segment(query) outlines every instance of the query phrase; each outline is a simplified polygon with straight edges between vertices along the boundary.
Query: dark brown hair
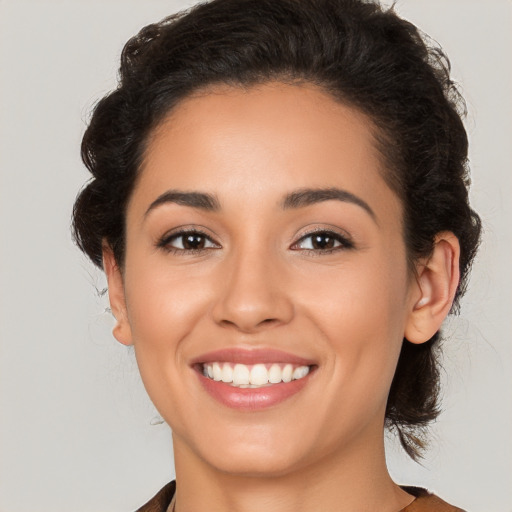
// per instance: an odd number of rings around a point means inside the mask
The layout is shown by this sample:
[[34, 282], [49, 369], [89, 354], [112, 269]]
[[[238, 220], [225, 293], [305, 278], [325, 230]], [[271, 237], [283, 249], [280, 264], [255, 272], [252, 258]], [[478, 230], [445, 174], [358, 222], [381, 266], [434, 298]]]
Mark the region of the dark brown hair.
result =
[[[402, 201], [404, 209], [404, 234], [410, 263], [431, 253], [435, 235], [442, 231], [453, 231], [461, 245], [460, 270], [461, 276], [454, 307], [465, 290], [468, 272], [479, 242], [480, 220], [468, 203], [467, 137], [461, 119], [465, 112], [464, 102], [450, 77], [448, 60], [439, 47], [420, 34], [415, 26], [374, 2], [361, 0], [213, 0], [149, 25], [127, 43], [122, 53], [119, 86], [97, 104], [82, 142], [82, 158], [93, 177], [76, 199], [73, 216], [76, 243], [98, 267], [102, 267], [102, 242], [109, 243], [121, 268], [124, 260], [125, 208], [137, 178], [148, 135], [178, 102], [198, 89], [217, 84], [249, 86], [274, 80], [316, 84], [338, 101], [357, 107], [369, 117], [378, 128], [378, 145], [387, 169], [385, 179]], [[439, 373], [438, 350], [441, 333], [437, 333], [426, 343], [417, 345], [404, 341], [387, 403], [386, 426], [396, 430], [407, 453], [416, 459], [423, 447], [423, 428], [439, 414]]]

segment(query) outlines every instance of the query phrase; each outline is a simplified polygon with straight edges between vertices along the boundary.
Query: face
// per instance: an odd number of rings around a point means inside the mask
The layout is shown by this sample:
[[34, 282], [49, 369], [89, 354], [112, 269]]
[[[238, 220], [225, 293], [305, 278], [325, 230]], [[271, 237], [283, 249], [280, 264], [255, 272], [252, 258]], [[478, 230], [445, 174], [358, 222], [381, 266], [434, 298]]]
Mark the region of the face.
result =
[[416, 281], [408, 274], [402, 228], [401, 203], [384, 181], [381, 160], [372, 136], [372, 125], [362, 113], [338, 103], [314, 87], [273, 83], [245, 90], [224, 87], [188, 98], [179, 104], [151, 137], [142, 171], [127, 208], [126, 260], [118, 291], [122, 296], [116, 334], [120, 341], [133, 344], [144, 384], [155, 405], [172, 428], [176, 452], [223, 472], [278, 475], [370, 445], [381, 444], [386, 401], [405, 331], [417, 294]]

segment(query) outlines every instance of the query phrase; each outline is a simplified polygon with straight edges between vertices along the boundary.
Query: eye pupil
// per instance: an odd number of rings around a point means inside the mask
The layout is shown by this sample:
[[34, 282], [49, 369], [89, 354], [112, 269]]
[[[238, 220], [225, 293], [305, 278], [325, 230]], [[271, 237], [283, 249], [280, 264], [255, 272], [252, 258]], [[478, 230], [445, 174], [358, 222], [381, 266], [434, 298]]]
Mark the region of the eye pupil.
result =
[[317, 234], [313, 236], [312, 243], [314, 249], [330, 249], [334, 247], [334, 238], [326, 234]]
[[184, 236], [182, 240], [184, 249], [191, 250], [204, 248], [205, 243], [205, 239], [203, 235], [197, 234], [189, 234]]

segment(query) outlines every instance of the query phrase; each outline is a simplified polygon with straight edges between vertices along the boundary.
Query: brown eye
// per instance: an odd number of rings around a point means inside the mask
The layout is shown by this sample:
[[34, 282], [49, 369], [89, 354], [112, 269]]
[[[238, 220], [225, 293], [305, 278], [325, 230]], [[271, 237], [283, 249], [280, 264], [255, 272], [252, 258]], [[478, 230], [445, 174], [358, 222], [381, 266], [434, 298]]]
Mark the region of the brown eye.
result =
[[182, 242], [181, 243], [183, 249], [188, 250], [193, 250], [202, 249], [205, 247], [206, 241], [204, 236], [199, 234], [193, 234], [181, 235]]
[[335, 239], [327, 234], [317, 234], [311, 236], [311, 240], [312, 240], [311, 244], [313, 249], [331, 249], [335, 247]]
[[158, 245], [169, 250], [180, 252], [181, 251], [185, 252], [188, 251], [192, 252], [205, 250], [213, 248], [219, 248], [219, 246], [203, 233], [194, 231], [188, 231], [184, 232], [180, 232], [164, 238]]
[[294, 249], [314, 251], [323, 252], [321, 251], [328, 252], [344, 248], [346, 249], [353, 248], [352, 242], [337, 233], [326, 231], [320, 231], [318, 232], [312, 233], [301, 238], [292, 248]]

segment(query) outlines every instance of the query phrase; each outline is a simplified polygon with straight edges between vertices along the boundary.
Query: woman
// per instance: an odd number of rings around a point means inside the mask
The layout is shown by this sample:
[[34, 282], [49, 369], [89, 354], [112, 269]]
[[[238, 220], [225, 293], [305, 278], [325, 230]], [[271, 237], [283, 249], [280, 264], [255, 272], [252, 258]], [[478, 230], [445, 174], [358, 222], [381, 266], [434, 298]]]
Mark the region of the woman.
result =
[[141, 510], [261, 510], [384, 511], [457, 510], [423, 489], [399, 487], [389, 476], [384, 459], [383, 427], [396, 431], [407, 454], [416, 459], [424, 447], [424, 428], [439, 414], [437, 350], [442, 322], [460, 298], [479, 241], [480, 221], [468, 204], [467, 139], [461, 120], [463, 102], [449, 77], [447, 60], [438, 48], [429, 48], [412, 25], [376, 4], [352, 0], [216, 0], [144, 28], [123, 50], [119, 88], [99, 102], [83, 140], [82, 156], [93, 177], [75, 203], [74, 226], [78, 244], [107, 274], [111, 307], [116, 320], [114, 335], [123, 344], [133, 344], [143, 382], [153, 402], [172, 429], [177, 478]]

